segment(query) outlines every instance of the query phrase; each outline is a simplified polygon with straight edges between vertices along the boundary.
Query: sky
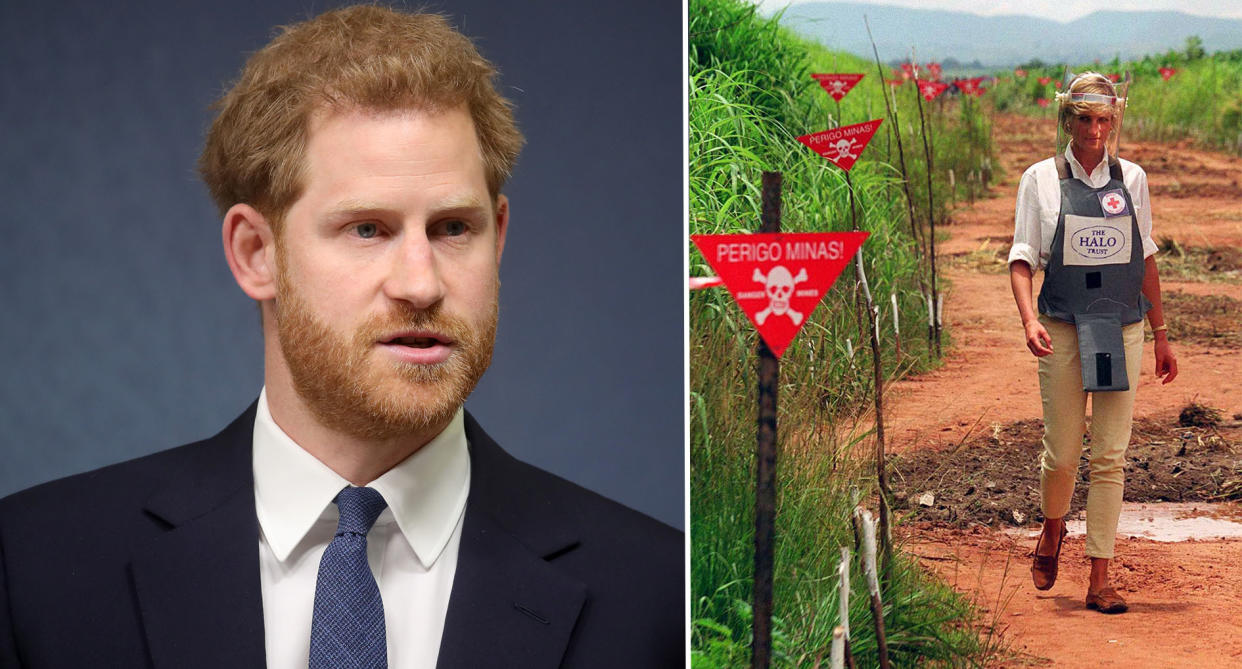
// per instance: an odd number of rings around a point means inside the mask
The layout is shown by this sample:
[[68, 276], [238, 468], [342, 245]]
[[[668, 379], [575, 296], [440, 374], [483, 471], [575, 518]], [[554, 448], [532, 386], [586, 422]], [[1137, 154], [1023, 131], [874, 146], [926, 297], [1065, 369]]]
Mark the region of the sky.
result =
[[756, 0], [763, 14], [767, 15], [787, 5], [813, 1], [834, 1], [968, 12], [987, 16], [1018, 14], [1066, 22], [1072, 21], [1100, 10], [1139, 11], [1175, 10], [1194, 15], [1214, 17], [1242, 19], [1242, 0]]

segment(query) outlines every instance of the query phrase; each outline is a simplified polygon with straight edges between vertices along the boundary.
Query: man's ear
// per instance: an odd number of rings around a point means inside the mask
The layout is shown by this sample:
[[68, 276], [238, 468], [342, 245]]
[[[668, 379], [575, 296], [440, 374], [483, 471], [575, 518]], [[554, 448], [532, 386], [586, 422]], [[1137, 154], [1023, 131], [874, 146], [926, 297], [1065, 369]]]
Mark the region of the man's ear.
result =
[[503, 252], [509, 218], [509, 207], [507, 198], [503, 194], [499, 194], [496, 200], [496, 210], [495, 221], [497, 230], [496, 247], [497, 265], [499, 266]]
[[240, 203], [231, 207], [224, 216], [222, 230], [224, 252], [231, 271], [240, 288], [251, 298], [262, 302], [275, 298], [275, 245], [274, 234], [266, 218], [250, 205]]

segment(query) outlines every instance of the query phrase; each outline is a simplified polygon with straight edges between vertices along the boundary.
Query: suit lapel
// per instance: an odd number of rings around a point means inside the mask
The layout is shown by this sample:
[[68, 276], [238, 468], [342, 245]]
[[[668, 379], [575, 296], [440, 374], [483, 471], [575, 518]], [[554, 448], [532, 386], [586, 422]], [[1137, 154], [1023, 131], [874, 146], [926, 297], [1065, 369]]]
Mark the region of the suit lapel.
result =
[[196, 449], [187, 466], [169, 476], [167, 485], [147, 502], [147, 512], [167, 525], [169, 529], [135, 552], [131, 565], [133, 580], [154, 667], [262, 667], [266, 662], [259, 567], [258, 528], [254, 504], [251, 442], [255, 411], [254, 405], [217, 436], [188, 448]]
[[501, 450], [467, 413], [466, 432], [471, 450], [471, 489], [464, 520], [457, 567], [437, 667], [503, 666], [518, 669], [559, 667], [587, 596], [586, 585], [556, 568], [549, 560], [572, 549], [578, 543], [567, 523], [559, 522], [559, 514], [539, 497], [537, 490], [522, 486], [527, 477], [519, 464]]

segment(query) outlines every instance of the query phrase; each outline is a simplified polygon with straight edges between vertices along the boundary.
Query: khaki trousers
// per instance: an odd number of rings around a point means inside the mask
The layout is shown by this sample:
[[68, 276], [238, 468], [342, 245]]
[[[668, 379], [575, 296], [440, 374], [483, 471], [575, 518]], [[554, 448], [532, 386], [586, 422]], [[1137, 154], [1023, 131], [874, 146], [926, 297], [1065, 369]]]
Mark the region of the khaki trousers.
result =
[[[1063, 518], [1069, 511], [1086, 429], [1086, 401], [1088, 393], [1083, 390], [1077, 334], [1074, 325], [1040, 315], [1039, 319], [1052, 337], [1054, 353], [1037, 359], [1045, 430], [1040, 470], [1042, 512], [1046, 518]], [[1143, 347], [1143, 323], [1122, 326], [1129, 390], [1092, 393], [1090, 474], [1086, 508], [1086, 554], [1091, 557], [1112, 558], [1123, 493], [1125, 454], [1131, 434], [1134, 399], [1140, 372]]]

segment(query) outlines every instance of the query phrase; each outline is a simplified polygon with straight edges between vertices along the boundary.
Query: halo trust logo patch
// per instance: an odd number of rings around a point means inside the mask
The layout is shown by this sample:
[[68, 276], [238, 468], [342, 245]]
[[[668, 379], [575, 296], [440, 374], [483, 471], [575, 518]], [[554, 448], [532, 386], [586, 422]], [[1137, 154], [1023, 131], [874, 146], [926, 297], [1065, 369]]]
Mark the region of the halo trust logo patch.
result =
[[1123, 192], [1119, 189], [1105, 191], [1097, 194], [1099, 198], [1104, 215], [1109, 217], [1122, 215], [1128, 213], [1126, 201]]
[[1071, 242], [1071, 249], [1084, 259], [1099, 260], [1110, 258], [1120, 252], [1127, 247], [1125, 236], [1120, 228], [1104, 225], [1098, 225], [1082, 228], [1075, 233]]
[[1064, 225], [1062, 255], [1064, 264], [1084, 266], [1122, 264], [1130, 262], [1134, 241], [1131, 237], [1131, 221], [1122, 221], [1119, 226], [1117, 220], [1101, 217], [1091, 217], [1064, 213]]

